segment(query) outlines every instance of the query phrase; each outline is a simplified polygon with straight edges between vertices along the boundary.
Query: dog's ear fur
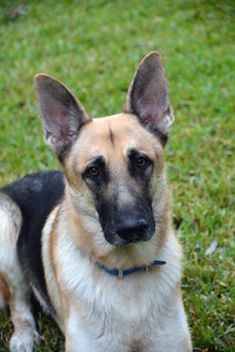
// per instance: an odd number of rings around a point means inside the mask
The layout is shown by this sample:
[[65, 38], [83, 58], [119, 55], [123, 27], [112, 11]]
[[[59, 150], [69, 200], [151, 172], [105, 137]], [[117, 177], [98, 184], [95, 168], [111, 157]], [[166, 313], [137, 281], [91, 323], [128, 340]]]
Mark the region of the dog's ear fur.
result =
[[46, 143], [57, 155], [61, 161], [62, 161], [68, 149], [76, 139], [80, 127], [88, 121], [88, 117], [84, 109], [80, 103], [66, 87], [62, 83], [50, 76], [45, 74], [37, 74], [35, 77], [35, 84], [38, 98], [39, 108], [44, 129]]
[[174, 120], [173, 110], [168, 97], [168, 88], [167, 81], [162, 63], [160, 54], [157, 52], [151, 52], [142, 60], [137, 69], [136, 73], [130, 86], [128, 92], [125, 110], [125, 112], [136, 114], [141, 123], [151, 131], [157, 134], [165, 145], [167, 139], [167, 135]]

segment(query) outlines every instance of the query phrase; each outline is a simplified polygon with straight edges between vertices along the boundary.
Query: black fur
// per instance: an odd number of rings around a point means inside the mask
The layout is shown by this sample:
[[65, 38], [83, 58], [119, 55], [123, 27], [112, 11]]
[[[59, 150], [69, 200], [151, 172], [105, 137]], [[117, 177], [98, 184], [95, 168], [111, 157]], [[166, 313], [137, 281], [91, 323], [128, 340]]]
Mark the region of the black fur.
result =
[[[83, 178], [92, 191], [97, 193], [102, 191], [108, 182], [109, 180], [108, 170], [106, 169], [105, 162], [104, 158], [102, 156], [98, 156], [94, 158], [94, 159], [86, 168], [86, 169], [83, 174]], [[93, 176], [90, 172], [94, 167], [97, 171], [97, 175]]]
[[50, 312], [53, 314], [53, 309], [47, 292], [44, 273], [41, 256], [41, 233], [47, 217], [54, 207], [62, 199], [64, 192], [64, 177], [62, 172], [58, 171], [49, 171], [47, 172], [36, 173], [24, 177], [8, 185], [0, 190], [2, 192], [8, 195], [19, 207], [22, 213], [23, 219], [23, 223], [17, 245], [18, 257], [27, 281], [32, 283], [40, 293], [47, 304]]
[[[152, 160], [146, 155], [142, 153], [141, 154], [138, 150], [131, 148], [128, 153], [129, 160], [128, 167], [130, 174], [136, 181], [140, 183], [140, 185], [144, 186], [148, 187], [148, 182], [152, 173], [153, 167], [153, 160]], [[138, 159], [140, 159], [140, 158], [144, 160], [144, 165], [139, 167], [138, 163]]]

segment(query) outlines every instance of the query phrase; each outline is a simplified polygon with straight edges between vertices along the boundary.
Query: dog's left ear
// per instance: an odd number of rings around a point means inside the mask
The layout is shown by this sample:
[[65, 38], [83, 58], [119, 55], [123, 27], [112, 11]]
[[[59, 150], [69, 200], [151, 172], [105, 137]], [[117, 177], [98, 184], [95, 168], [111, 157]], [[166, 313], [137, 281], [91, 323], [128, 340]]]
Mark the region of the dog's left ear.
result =
[[136, 73], [128, 91], [125, 112], [132, 113], [136, 115], [144, 126], [158, 135], [163, 143], [166, 143], [167, 139], [167, 135], [174, 120], [173, 108], [169, 102], [167, 81], [161, 59], [161, 55], [157, 52], [151, 52], [142, 60], [137, 69]]
[[89, 120], [87, 114], [79, 101], [74, 96], [65, 85], [49, 75], [43, 74], [37, 74], [35, 77], [35, 84], [38, 98], [39, 108], [44, 129], [45, 139], [47, 145], [57, 154], [58, 158], [62, 161], [69, 147], [73, 144], [77, 137], [80, 127]]

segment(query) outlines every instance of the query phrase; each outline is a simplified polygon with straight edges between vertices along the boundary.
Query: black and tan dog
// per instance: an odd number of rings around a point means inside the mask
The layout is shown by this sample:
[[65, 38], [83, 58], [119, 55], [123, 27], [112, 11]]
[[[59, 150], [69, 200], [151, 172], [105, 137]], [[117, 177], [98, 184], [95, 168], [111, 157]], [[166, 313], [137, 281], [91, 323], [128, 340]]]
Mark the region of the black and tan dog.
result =
[[42, 74], [36, 75], [36, 86], [46, 142], [57, 155], [63, 166], [64, 173], [57, 171], [42, 172], [25, 177], [1, 189], [0, 196], [0, 299], [9, 302], [14, 329], [10, 342], [10, 350], [16, 352], [32, 352], [34, 342], [38, 337], [28, 297], [33, 294], [46, 312], [53, 316], [64, 333], [67, 352], [191, 352], [190, 336], [180, 291], [181, 269], [181, 250], [171, 226], [163, 158], [164, 147], [173, 119], [173, 114], [168, 95], [167, 84], [159, 53], [153, 51], [140, 63], [129, 90], [124, 113], [97, 119], [90, 119], [81, 105], [66, 87], [52, 77]]

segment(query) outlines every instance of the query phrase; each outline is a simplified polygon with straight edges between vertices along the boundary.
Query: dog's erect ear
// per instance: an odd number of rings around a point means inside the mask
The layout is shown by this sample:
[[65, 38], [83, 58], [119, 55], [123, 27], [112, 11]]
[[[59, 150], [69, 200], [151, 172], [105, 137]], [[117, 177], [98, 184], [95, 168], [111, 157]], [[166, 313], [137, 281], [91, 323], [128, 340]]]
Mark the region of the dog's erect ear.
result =
[[125, 110], [126, 112], [136, 114], [142, 124], [155, 133], [161, 138], [163, 142], [166, 142], [167, 136], [174, 119], [173, 110], [169, 100], [167, 81], [162, 63], [160, 54], [157, 52], [151, 52], [140, 62], [133, 80], [129, 88]]
[[46, 74], [37, 74], [35, 77], [35, 82], [37, 93], [40, 112], [45, 134], [45, 140], [47, 144], [58, 156], [62, 160], [67, 150], [76, 139], [79, 129], [88, 119], [88, 117], [84, 109], [80, 103], [66, 87], [62, 83]]

